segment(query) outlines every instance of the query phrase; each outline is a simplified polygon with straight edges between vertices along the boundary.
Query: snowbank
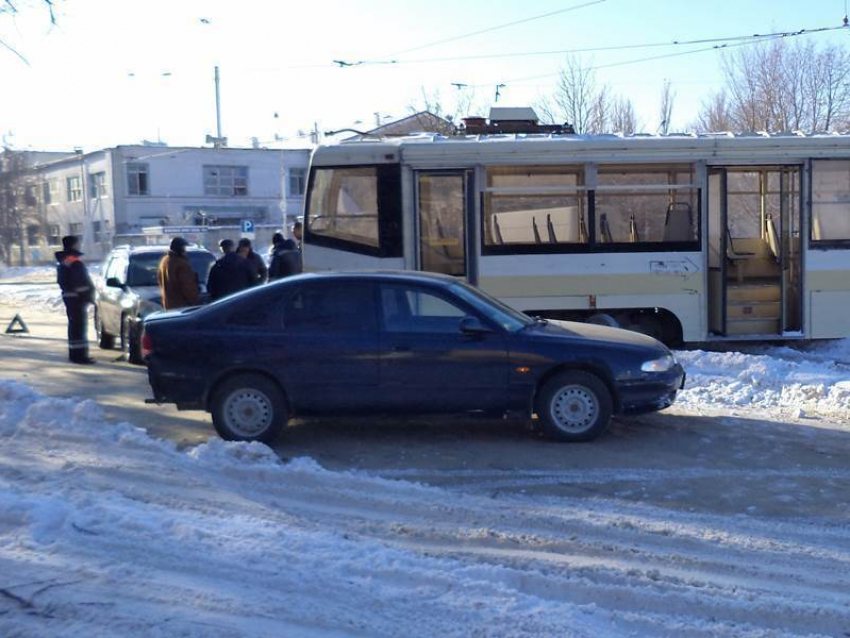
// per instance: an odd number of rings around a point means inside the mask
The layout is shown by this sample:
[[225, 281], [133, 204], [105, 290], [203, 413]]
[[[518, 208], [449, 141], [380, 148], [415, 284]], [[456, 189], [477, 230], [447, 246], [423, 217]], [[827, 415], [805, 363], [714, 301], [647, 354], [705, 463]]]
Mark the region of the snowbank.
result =
[[679, 405], [697, 411], [704, 407], [729, 407], [765, 411], [775, 410], [787, 415], [798, 417], [815, 414], [850, 420], [850, 339], [804, 344], [799, 347], [750, 347], [749, 353], [737, 351], [728, 352], [680, 351], [675, 354], [687, 371], [688, 381], [678, 400]]
[[184, 452], [132, 425], [107, 423], [95, 403], [48, 398], [19, 383], [0, 382], [0, 635], [375, 636], [618, 636], [623, 635], [694, 636], [835, 635], [847, 630], [850, 613], [850, 529], [827, 521], [782, 521], [688, 513], [601, 499], [489, 498], [355, 473], [330, 472], [308, 458], [284, 462], [266, 446], [213, 441]]

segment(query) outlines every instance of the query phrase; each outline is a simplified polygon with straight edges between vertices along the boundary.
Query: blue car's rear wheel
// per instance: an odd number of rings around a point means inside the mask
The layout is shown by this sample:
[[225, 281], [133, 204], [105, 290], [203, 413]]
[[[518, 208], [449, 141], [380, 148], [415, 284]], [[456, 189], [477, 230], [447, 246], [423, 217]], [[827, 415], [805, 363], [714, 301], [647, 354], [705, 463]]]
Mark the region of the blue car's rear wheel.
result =
[[596, 438], [606, 430], [609, 424], [613, 410], [613, 402], [611, 394], [604, 382], [594, 374], [582, 371], [568, 371], [556, 375], [545, 384], [538, 395], [535, 410], [545, 432], [553, 438], [563, 441], [588, 441]]
[[213, 422], [219, 435], [226, 440], [270, 442], [278, 436], [288, 417], [287, 405], [283, 394], [273, 381], [259, 375], [246, 374], [230, 378], [215, 390], [211, 407]]

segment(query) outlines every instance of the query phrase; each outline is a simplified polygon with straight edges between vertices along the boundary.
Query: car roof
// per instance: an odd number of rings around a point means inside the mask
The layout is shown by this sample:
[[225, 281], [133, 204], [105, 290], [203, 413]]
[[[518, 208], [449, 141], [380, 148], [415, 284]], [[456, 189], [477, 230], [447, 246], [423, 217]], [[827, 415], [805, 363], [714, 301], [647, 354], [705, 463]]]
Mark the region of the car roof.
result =
[[[114, 248], [112, 252], [127, 252], [131, 254], [138, 254], [158, 252], [169, 252], [170, 246], [166, 245], [147, 245], [145, 246], [121, 246]], [[210, 251], [203, 247], [190, 245], [186, 247], [187, 252], [196, 252], [213, 254]]]
[[332, 271], [308, 273], [289, 278], [283, 281], [306, 280], [328, 281], [356, 279], [374, 281], [382, 281], [400, 283], [411, 283], [435, 285], [447, 287], [462, 280], [452, 276], [436, 273], [402, 270], [359, 270], [357, 271]]

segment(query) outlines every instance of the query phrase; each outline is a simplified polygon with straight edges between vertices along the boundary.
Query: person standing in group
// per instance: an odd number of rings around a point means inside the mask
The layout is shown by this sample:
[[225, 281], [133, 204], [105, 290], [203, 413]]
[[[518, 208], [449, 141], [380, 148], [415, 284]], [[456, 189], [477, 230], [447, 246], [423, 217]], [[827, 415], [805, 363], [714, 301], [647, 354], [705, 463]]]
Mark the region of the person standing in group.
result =
[[219, 245], [223, 254], [213, 266], [210, 271], [207, 284], [207, 288], [212, 301], [216, 300], [254, 286], [256, 281], [254, 271], [249, 262], [235, 251], [235, 243], [230, 239], [223, 239]]
[[160, 261], [157, 276], [161, 294], [163, 309], [170, 310], [200, 304], [200, 295], [197, 276], [192, 268], [186, 253], [187, 241], [181, 237], [176, 237], [171, 241], [169, 253]]
[[274, 238], [280, 237], [280, 240], [275, 244], [268, 272], [269, 281], [281, 279], [301, 272], [301, 266], [300, 253], [294, 240], [290, 239], [284, 239], [277, 233]]
[[238, 242], [237, 253], [246, 260], [251, 267], [255, 278], [255, 285], [261, 285], [267, 281], [268, 273], [268, 269], [262, 257], [253, 251], [250, 239], [242, 237]]
[[293, 225], [292, 230], [292, 234], [297, 244], [297, 247], [299, 251], [301, 250], [302, 242], [303, 227], [301, 221], [296, 221]]
[[63, 250], [55, 253], [57, 264], [57, 281], [60, 286], [68, 320], [68, 337], [69, 361], [78, 364], [93, 364], [96, 362], [89, 355], [87, 333], [87, 306], [94, 302], [94, 285], [81, 258], [84, 254], [79, 251], [79, 238], [71, 235], [62, 238]]

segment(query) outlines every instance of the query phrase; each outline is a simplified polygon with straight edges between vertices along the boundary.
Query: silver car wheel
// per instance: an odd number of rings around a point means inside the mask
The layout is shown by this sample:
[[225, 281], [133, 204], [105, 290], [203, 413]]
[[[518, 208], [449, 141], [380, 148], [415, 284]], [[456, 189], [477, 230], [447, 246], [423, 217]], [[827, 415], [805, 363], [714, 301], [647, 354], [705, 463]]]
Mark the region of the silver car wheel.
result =
[[262, 391], [251, 388], [241, 388], [231, 393], [224, 402], [223, 411], [226, 426], [236, 435], [243, 438], [251, 438], [260, 435], [272, 425], [274, 414], [274, 407], [270, 398]]
[[549, 411], [553, 421], [560, 429], [573, 434], [581, 433], [589, 429], [596, 423], [600, 412], [598, 399], [594, 393], [582, 385], [568, 385], [560, 389], [552, 398]]

